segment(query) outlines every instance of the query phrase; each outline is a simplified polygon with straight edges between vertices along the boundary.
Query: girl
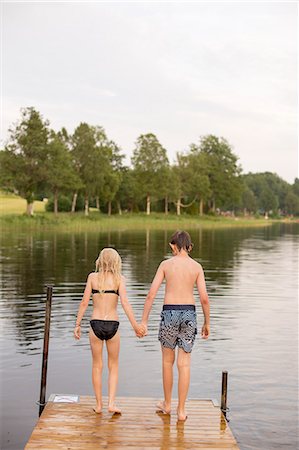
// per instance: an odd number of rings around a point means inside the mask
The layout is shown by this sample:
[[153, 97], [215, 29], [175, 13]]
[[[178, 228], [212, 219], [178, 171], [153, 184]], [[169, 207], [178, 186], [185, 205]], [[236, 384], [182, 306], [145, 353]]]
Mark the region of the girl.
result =
[[189, 233], [183, 231], [178, 231], [171, 238], [170, 245], [173, 257], [162, 262], [158, 268], [145, 302], [142, 321], [146, 335], [148, 320], [152, 305], [158, 290], [164, 279], [166, 283], [164, 303], [161, 318], [159, 333], [159, 339], [162, 351], [162, 364], [164, 396], [164, 400], [157, 405], [159, 411], [170, 414], [171, 410], [171, 401], [173, 381], [173, 366], [175, 359], [175, 349], [178, 345], [177, 363], [178, 371], [178, 406], [177, 410], [178, 420], [186, 420], [185, 406], [190, 380], [190, 369], [191, 353], [197, 331], [197, 323], [193, 290], [196, 284], [205, 319], [201, 331], [201, 338], [207, 339], [210, 332], [210, 315], [209, 300], [206, 288], [204, 273], [201, 265], [188, 256], [193, 246]]
[[108, 354], [108, 368], [109, 372], [108, 387], [108, 410], [112, 413], [121, 413], [121, 411], [115, 404], [115, 398], [118, 380], [118, 363], [120, 343], [120, 337], [118, 329], [119, 325], [117, 311], [118, 295], [120, 298], [122, 306], [137, 336], [142, 338], [143, 334], [143, 327], [138, 325], [135, 319], [133, 311], [127, 297], [125, 282], [125, 278], [121, 274], [121, 258], [117, 251], [112, 248], [104, 248], [100, 253], [96, 263], [96, 271], [89, 274], [84, 293], [83, 298], [80, 304], [74, 331], [74, 337], [79, 340], [81, 336], [81, 329], [80, 324], [88, 305], [91, 294], [93, 301], [93, 311], [90, 326], [89, 336], [92, 354], [92, 378], [96, 399], [96, 406], [94, 410], [97, 414], [102, 412], [102, 370], [103, 364], [102, 359], [103, 345], [105, 340]]

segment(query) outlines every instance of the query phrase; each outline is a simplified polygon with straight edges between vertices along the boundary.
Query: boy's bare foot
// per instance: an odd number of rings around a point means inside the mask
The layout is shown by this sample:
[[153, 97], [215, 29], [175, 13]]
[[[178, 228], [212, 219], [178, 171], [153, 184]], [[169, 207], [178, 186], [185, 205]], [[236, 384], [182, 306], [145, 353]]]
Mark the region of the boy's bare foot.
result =
[[95, 406], [97, 407], [93, 408], [93, 411], [98, 414], [101, 414], [102, 412], [102, 406], [101, 405], [99, 406]]
[[114, 404], [112, 404], [108, 406], [108, 410], [110, 413], [117, 414], [121, 414], [121, 409], [120, 409]]
[[171, 414], [171, 407], [170, 405], [166, 405], [165, 401], [160, 401], [156, 406], [157, 408], [157, 412], [163, 412], [165, 414]]
[[186, 421], [186, 420], [188, 416], [186, 415], [184, 410], [182, 411], [177, 410], [178, 420], [179, 421]]

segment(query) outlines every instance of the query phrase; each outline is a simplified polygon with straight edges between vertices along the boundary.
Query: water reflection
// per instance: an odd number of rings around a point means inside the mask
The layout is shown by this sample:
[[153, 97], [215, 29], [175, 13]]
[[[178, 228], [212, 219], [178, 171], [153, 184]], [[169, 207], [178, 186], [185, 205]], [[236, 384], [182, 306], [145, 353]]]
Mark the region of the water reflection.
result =
[[[1, 315], [9, 324], [6, 332], [15, 337], [22, 350], [41, 338], [44, 320], [43, 316], [46, 284], [54, 284], [52, 331], [56, 337], [66, 332], [66, 324], [73, 324], [78, 303], [81, 298], [87, 274], [94, 269], [94, 262], [100, 249], [105, 246], [115, 246], [119, 251], [123, 259], [123, 269], [128, 281], [128, 288], [130, 299], [137, 310], [141, 310], [145, 296], [158, 264], [166, 257], [170, 255], [168, 244], [171, 232], [163, 231], [144, 230], [132, 232], [82, 233], [77, 234], [39, 233], [34, 234], [22, 233], [12, 235], [3, 233], [1, 240], [1, 292], [2, 296]], [[242, 243], [256, 232], [249, 230], [200, 230], [190, 232], [195, 245], [193, 257], [202, 263], [205, 269], [210, 296], [217, 292], [217, 297], [225, 295], [225, 287], [230, 286], [234, 273], [234, 267], [238, 264]], [[263, 245], [263, 234], [257, 238], [257, 245]], [[157, 301], [161, 303], [163, 293], [162, 289]]]
[[[167, 414], [156, 413], [157, 417], [159, 417], [163, 423], [161, 440], [160, 441], [160, 449], [163, 450], [170, 448], [170, 430], [171, 416]], [[180, 440], [177, 444], [181, 444]]]
[[[52, 324], [52, 334], [56, 337], [63, 337], [73, 325], [87, 274], [94, 269], [94, 262], [101, 248], [105, 246], [113, 246], [118, 249], [123, 259], [123, 270], [128, 282], [128, 294], [136, 312], [141, 312], [144, 300], [157, 267], [164, 258], [170, 256], [168, 244], [171, 233], [167, 231], [144, 230], [132, 232], [121, 231], [101, 233], [54, 234], [42, 233], [34, 234], [2, 235], [1, 244], [1, 260], [2, 264], [1, 287], [2, 300], [1, 311], [6, 333], [17, 341], [21, 352], [30, 350], [35, 351], [34, 342], [42, 337], [44, 321], [45, 284], [54, 284]], [[208, 289], [211, 299], [215, 296], [219, 299], [231, 294], [236, 276], [236, 270], [243, 261], [249, 261], [256, 258], [256, 251], [265, 252], [265, 261], [256, 261], [261, 266], [268, 264], [268, 252], [274, 253], [277, 245], [276, 239], [282, 234], [281, 226], [262, 229], [191, 230], [194, 246], [193, 257], [204, 265]], [[216, 310], [212, 311], [214, 323], [221, 319], [225, 312], [225, 319], [229, 327], [234, 326], [236, 302], [223, 301]], [[163, 295], [162, 287], [153, 308], [154, 319], [159, 316]], [[237, 278], [238, 298], [240, 293], [239, 271]], [[231, 338], [222, 334], [222, 340]], [[247, 281], [253, 275], [248, 272]], [[246, 279], [242, 285], [247, 289]], [[211, 340], [217, 337], [212, 335]]]

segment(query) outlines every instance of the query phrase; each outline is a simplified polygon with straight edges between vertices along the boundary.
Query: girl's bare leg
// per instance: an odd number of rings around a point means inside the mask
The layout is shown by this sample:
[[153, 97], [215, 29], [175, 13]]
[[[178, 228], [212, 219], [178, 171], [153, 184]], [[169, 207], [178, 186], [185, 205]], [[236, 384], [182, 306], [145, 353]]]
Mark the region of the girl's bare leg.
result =
[[177, 411], [179, 420], [185, 420], [187, 416], [185, 412], [185, 404], [189, 388], [190, 380], [190, 371], [191, 353], [187, 353], [181, 348], [179, 348], [178, 351], [177, 363], [178, 371], [178, 407]]
[[119, 359], [120, 339], [120, 335], [118, 331], [113, 338], [106, 341], [107, 350], [108, 354], [108, 368], [109, 372], [108, 385], [108, 408], [109, 412], [117, 413], [121, 413], [120, 409], [116, 407], [115, 403], [115, 399], [118, 381], [118, 363]]
[[173, 382], [173, 366], [175, 359], [175, 351], [169, 348], [161, 346], [162, 350], [162, 366], [163, 382], [164, 396], [164, 400], [162, 404], [158, 405], [162, 411], [170, 413], [171, 409], [171, 402]]
[[92, 354], [92, 378], [93, 386], [96, 398], [96, 405], [95, 412], [100, 413], [102, 408], [102, 372], [103, 364], [102, 359], [103, 341], [97, 338], [90, 328], [89, 336]]

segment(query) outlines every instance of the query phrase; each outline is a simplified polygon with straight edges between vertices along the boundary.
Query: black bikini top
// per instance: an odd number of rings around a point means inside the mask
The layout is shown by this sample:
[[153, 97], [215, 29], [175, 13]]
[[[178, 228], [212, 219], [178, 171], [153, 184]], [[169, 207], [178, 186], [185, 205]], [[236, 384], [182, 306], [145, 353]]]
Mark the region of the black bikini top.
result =
[[100, 290], [92, 289], [92, 294], [101, 293], [99, 294], [113, 293], [117, 295], [119, 295], [119, 291], [117, 290]]

